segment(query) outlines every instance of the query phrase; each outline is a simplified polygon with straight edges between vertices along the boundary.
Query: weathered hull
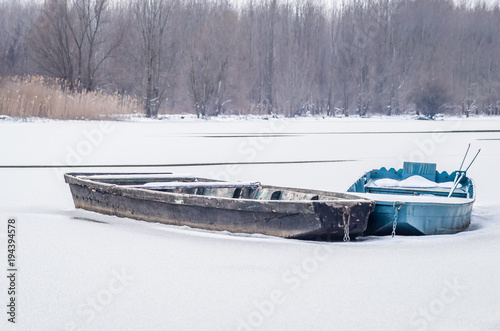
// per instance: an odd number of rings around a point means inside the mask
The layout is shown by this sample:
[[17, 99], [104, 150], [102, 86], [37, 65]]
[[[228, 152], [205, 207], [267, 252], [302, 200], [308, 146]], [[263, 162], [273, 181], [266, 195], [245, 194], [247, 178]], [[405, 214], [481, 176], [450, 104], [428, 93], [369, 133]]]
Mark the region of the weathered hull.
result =
[[[448, 234], [456, 233], [467, 229], [470, 224], [473, 202], [463, 203], [465, 204], [427, 203], [423, 203], [407, 202], [401, 206], [397, 214], [397, 222], [396, 233], [402, 235], [425, 235]], [[376, 201], [375, 211], [370, 215], [368, 225], [364, 235], [388, 235], [392, 233], [393, 225], [396, 214], [394, 204], [383, 201]]]
[[374, 208], [374, 202], [343, 194], [344, 199], [319, 201], [288, 201], [237, 199], [174, 193], [131, 188], [88, 181], [66, 175], [66, 182], [70, 185], [75, 207], [106, 214], [146, 221], [218, 231], [227, 231], [235, 233], [256, 233], [287, 238], [336, 240], [344, 237], [345, 210], [348, 210], [349, 232], [351, 238], [360, 235], [366, 230], [369, 214]]

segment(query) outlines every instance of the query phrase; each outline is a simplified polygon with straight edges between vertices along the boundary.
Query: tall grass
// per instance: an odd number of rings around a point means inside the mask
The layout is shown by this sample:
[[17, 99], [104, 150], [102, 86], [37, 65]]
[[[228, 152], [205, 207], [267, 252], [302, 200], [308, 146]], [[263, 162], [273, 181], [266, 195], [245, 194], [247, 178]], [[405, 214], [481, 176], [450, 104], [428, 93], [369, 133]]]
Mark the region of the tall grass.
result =
[[0, 115], [5, 115], [13, 117], [35, 117], [55, 119], [109, 119], [113, 118], [117, 115], [130, 114], [134, 113], [139, 109], [139, 105], [136, 99], [126, 96], [117, 94], [107, 94], [103, 92], [87, 92], [77, 93], [61, 89], [61, 82], [54, 80], [49, 81], [40, 76], [32, 76], [20, 77], [17, 76], [13, 77], [0, 77]]

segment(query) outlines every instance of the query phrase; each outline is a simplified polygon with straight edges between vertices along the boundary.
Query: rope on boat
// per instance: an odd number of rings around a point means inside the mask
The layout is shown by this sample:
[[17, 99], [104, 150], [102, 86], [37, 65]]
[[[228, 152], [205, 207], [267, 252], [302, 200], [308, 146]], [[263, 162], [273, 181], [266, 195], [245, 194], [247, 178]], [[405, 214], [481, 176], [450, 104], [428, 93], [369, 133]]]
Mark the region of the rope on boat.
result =
[[[396, 231], [398, 215], [399, 210], [401, 209], [404, 203], [403, 202], [395, 201], [393, 205], [393, 207], [395, 210], [393, 225], [392, 232], [392, 237], [395, 237], [396, 233]], [[399, 208], [398, 206], [399, 204]]]
[[345, 242], [349, 242], [350, 240], [349, 232], [350, 218], [350, 208], [349, 206], [345, 206], [344, 208], [343, 217], [344, 235], [343, 241]]
[[294, 164], [310, 164], [333, 163], [338, 163], [357, 162], [360, 160], [344, 160], [301, 160], [279, 161], [259, 161], [227, 162], [194, 163], [151, 164], [54, 164], [24, 165], [0, 165], [0, 169], [36, 169], [69, 168], [149, 168], [158, 167], [156, 168], [165, 167], [190, 167], [219, 166], [242, 165], [271, 165]]

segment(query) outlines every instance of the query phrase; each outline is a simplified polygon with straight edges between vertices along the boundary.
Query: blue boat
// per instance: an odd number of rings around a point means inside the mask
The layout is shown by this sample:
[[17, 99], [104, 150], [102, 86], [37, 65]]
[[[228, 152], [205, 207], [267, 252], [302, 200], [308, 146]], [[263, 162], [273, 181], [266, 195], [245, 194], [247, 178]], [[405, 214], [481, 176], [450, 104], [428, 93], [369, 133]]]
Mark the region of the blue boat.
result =
[[347, 191], [374, 200], [376, 204], [375, 211], [370, 214], [367, 228], [363, 235], [428, 235], [456, 233], [465, 230], [470, 224], [473, 205], [475, 198], [474, 181], [466, 176], [466, 171], [455, 171], [451, 173], [436, 171], [436, 163], [425, 163], [405, 162], [402, 169], [396, 170], [383, 168], [367, 172], [352, 184]]

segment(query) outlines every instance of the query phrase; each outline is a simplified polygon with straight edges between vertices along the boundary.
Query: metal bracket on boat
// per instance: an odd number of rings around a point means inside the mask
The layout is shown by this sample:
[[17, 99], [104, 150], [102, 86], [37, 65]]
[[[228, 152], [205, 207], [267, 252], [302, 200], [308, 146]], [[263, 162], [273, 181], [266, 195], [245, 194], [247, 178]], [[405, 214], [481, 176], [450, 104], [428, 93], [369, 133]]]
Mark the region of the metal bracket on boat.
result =
[[343, 241], [345, 242], [349, 242], [350, 240], [349, 232], [350, 216], [350, 207], [346, 206], [344, 208], [343, 217], [344, 235]]
[[395, 210], [393, 225], [392, 233], [392, 237], [394, 237], [396, 235], [396, 231], [398, 215], [399, 210], [401, 209], [404, 203], [403, 202], [395, 201], [393, 205], [393, 207]]

